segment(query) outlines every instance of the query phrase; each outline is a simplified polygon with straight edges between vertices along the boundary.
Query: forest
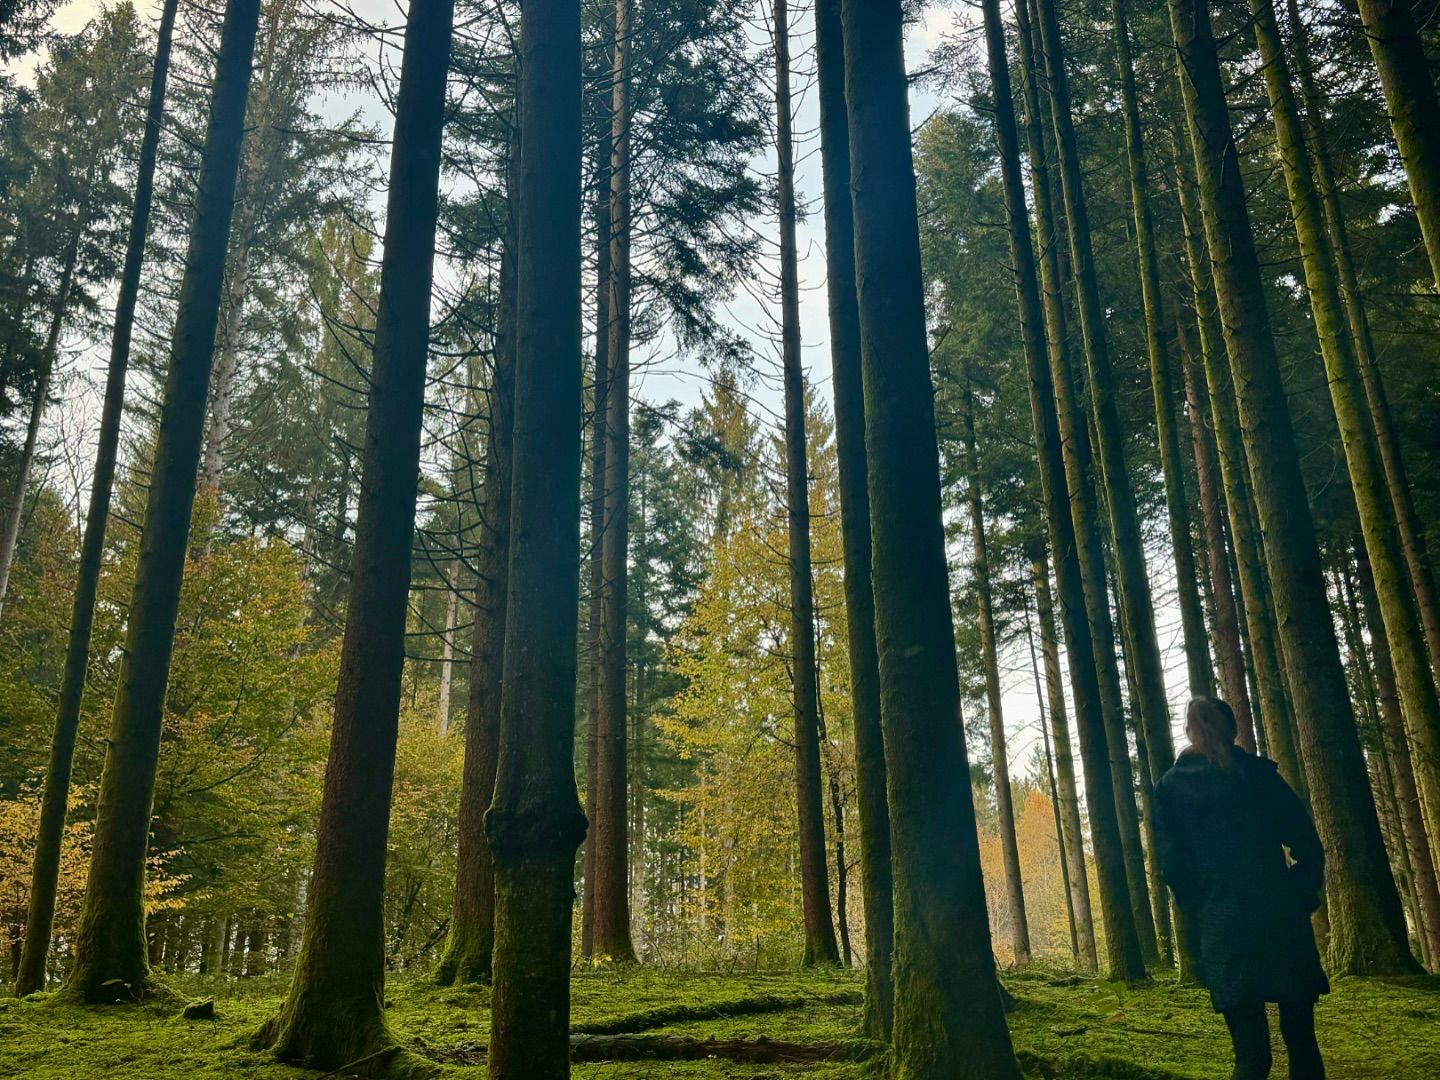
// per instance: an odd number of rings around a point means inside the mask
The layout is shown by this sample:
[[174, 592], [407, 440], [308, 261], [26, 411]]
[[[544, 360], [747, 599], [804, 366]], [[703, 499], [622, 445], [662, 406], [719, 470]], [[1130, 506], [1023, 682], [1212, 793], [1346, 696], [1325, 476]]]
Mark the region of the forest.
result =
[[[1186, 708], [1219, 697], [1234, 713], [1223, 749], [1288, 788], [1323, 852], [1323, 888], [1296, 918], [1329, 978], [1314, 1024], [1332, 1079], [1440, 1077], [1440, 142], [1440, 0], [0, 0], [0, 1078], [585, 1077], [1221, 1080], [1241, 1048], [1175, 863], [1167, 784], [1201, 750]], [[1239, 829], [1297, 873], [1304, 855], [1269, 819], [1239, 815]]]

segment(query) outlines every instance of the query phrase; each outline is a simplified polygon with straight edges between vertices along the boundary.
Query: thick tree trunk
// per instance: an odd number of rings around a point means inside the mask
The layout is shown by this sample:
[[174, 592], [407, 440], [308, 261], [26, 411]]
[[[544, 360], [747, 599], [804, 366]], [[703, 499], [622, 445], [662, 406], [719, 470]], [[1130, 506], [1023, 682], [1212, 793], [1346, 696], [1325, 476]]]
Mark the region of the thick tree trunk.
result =
[[[362, 476], [347, 615], [306, 924], [288, 996], [279, 1013], [256, 1037], [283, 1060], [327, 1071], [390, 1049], [394, 1043], [384, 1020], [384, 870], [398, 726], [430, 324], [430, 306], [446, 79], [452, 35], [453, 0], [413, 0], [408, 15], [396, 117]], [[386, 1068], [405, 1071], [403, 1052], [388, 1054]]]
[[820, 117], [833, 399], [844, 563], [844, 583], [856, 766], [856, 796], [860, 820], [861, 881], [866, 930], [866, 990], [863, 1029], [867, 1036], [888, 1042], [893, 1014], [891, 959], [893, 948], [893, 910], [889, 820], [871, 570], [871, 547], [860, 333], [856, 290], [854, 233], [841, 0], [816, 0], [816, 62]]
[[1048, 564], [1042, 549], [1032, 568], [1045, 677], [1045, 695], [1054, 745], [1056, 804], [1058, 820], [1064, 826], [1060, 834], [1068, 888], [1069, 906], [1073, 913], [1076, 961], [1081, 971], [1092, 972], [1099, 968], [1084, 845], [1084, 837], [1064, 692]]
[[[1144, 977], [1144, 956], [1137, 924], [1137, 908], [1149, 913], [1141, 866], [1138, 901], [1131, 894], [1132, 860], [1127, 858], [1126, 830], [1136, 818], [1128, 783], [1116, 784], [1111, 743], [1112, 715], [1119, 702], [1108, 602], [1102, 591], [1101, 622], [1093, 622], [1086, 581], [1089, 565], [1098, 561], [1098, 539], [1094, 534], [1093, 493], [1075, 446], [1063, 439], [1058, 407], [1072, 398], [1056, 385], [1069, 370], [1060, 259], [1040, 107], [1034, 39], [1028, 6], [1016, 4], [1030, 162], [1043, 258], [1037, 287], [1012, 108], [1007, 65], [1003, 65], [1003, 33], [990, 25], [998, 22], [998, 9], [986, 22], [1008, 224], [1030, 388], [1030, 399], [1051, 550], [1055, 556], [1061, 620], [1065, 633], [1084, 780], [1087, 793], [1110, 978], [1129, 981]], [[1120, 737], [1123, 760], [1129, 765], [1122, 726]], [[1128, 819], [1121, 817], [1126, 801], [1131, 809]], [[1102, 691], [1102, 670], [1110, 691]]]
[[636, 958], [631, 937], [629, 903], [627, 760], [627, 649], [629, 504], [630, 242], [632, 224], [630, 205], [631, 112], [630, 99], [631, 0], [616, 0], [614, 42], [610, 224], [608, 387], [605, 432], [605, 515], [601, 544], [600, 650], [595, 742], [596, 783], [590, 832], [593, 845], [594, 899], [592, 913], [592, 954], [624, 964]]
[[69, 986], [86, 1001], [143, 996], [148, 983], [144, 927], [144, 879], [151, 810], [176, 613], [186, 556], [238, 159], [260, 0], [230, 0], [224, 18], [205, 146], [171, 352], [122, 663], [98, 802], [90, 868]]
[[955, 778], [968, 776], [950, 609], [933, 401], [928, 359], [900, 0], [845, 0], [842, 6], [851, 161], [872, 535], [872, 564], [895, 885], [894, 1021], [893, 1058], [896, 1072], [916, 1080], [937, 1080], [970, 1072], [999, 1080], [1019, 1077], [996, 985], [970, 787]]
[[520, 155], [518, 177], [518, 294], [515, 420], [509, 591], [499, 763], [494, 800], [485, 822], [496, 867], [496, 935], [489, 1068], [496, 1080], [547, 1080], [568, 1075], [569, 989], [574, 858], [587, 826], [576, 795], [573, 769], [579, 550], [579, 491], [581, 404], [580, 248], [581, 78], [580, 7], [578, 0], [526, 0], [521, 17]]
[[973, 387], [967, 370], [964, 388], [964, 446], [972, 540], [972, 572], [976, 594], [992, 758], [992, 768], [1005, 883], [1010, 919], [1010, 937], [1014, 963], [1021, 966], [1031, 960], [1030, 945], [1008, 761], [1008, 753], [1002, 706], [1002, 695], [982, 494], [980, 488], [980, 470], [975, 431]]
[[805, 966], [839, 964], [839, 953], [831, 911], [826, 851], [819, 739], [809, 509], [808, 459], [805, 426], [805, 381], [802, 367], [791, 106], [788, 10], [788, 0], [774, 0], [772, 12], [776, 57], [777, 190], [779, 205], [782, 366], [784, 393], [790, 632], [797, 804]]
[[1287, 403], [1275, 349], [1206, 0], [1168, 0], [1215, 286], [1245, 442], [1257, 515], [1265, 536], [1270, 582], [1282, 620], [1279, 627], [1295, 712], [1306, 720], [1298, 726], [1314, 812], [1329, 864], [1328, 902], [1330, 969], [1336, 973], [1391, 973], [1413, 971], [1400, 902], [1386, 857], [1346, 686]]
[[483, 820], [493, 793], [498, 758], [504, 646], [506, 631], [515, 348], [515, 284], [514, 185], [507, 185], [511, 207], [505, 243], [501, 253], [499, 315], [489, 391], [484, 473], [476, 563], [476, 582], [462, 780], [458, 816], [456, 879], [448, 938], [436, 973], [440, 985], [490, 982], [494, 936], [494, 869]]

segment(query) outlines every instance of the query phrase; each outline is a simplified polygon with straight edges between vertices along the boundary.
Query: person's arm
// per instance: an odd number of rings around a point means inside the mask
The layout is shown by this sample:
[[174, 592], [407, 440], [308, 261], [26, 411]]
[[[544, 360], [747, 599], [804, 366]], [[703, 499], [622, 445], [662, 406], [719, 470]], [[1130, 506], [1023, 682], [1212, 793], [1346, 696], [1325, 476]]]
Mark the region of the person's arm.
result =
[[1286, 874], [1297, 898], [1308, 913], [1320, 907], [1324, 876], [1324, 850], [1316, 829], [1303, 802], [1277, 773], [1272, 774], [1270, 799], [1280, 841], [1289, 851], [1292, 862]]
[[1177, 905], [1183, 909], [1188, 909], [1199, 899], [1200, 887], [1193, 858], [1172, 802], [1172, 794], [1163, 779], [1155, 789], [1154, 805], [1156, 853], [1163, 879], [1173, 892]]

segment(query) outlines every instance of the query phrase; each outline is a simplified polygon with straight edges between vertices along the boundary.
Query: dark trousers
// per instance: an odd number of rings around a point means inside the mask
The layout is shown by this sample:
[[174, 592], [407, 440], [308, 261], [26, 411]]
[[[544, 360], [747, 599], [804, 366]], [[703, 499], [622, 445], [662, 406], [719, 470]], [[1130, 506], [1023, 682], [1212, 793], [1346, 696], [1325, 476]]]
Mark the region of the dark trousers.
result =
[[[1259, 1003], [1225, 1010], [1223, 1014], [1231, 1037], [1236, 1059], [1232, 1080], [1264, 1080], [1270, 1075], [1272, 1064], [1269, 1027], [1265, 1004]], [[1279, 1016], [1281, 1033], [1287, 1049], [1289, 1061], [1289, 1080], [1324, 1080], [1325, 1074], [1314, 1026], [1314, 1004], [1309, 1002], [1301, 1004], [1280, 1003]]]

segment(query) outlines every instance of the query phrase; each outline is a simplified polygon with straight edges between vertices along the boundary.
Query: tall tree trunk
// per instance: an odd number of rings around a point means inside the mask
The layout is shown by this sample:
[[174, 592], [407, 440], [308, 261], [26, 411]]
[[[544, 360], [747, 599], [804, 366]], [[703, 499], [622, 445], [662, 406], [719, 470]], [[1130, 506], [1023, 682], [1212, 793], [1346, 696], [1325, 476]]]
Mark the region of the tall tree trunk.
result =
[[833, 401], [840, 504], [856, 779], [856, 797], [860, 820], [861, 884], [865, 916], [866, 984], [863, 1030], [869, 1037], [889, 1041], [892, 1022], [891, 960], [893, 948], [893, 910], [889, 820], [871, 570], [871, 546], [860, 334], [855, 275], [855, 252], [841, 0], [816, 0], [816, 63], [819, 101]]
[[[1214, 692], [1215, 677], [1206, 636], [1176, 421], [1171, 357], [1165, 338], [1165, 321], [1140, 115], [1131, 48], [1126, 0], [1112, 0], [1117, 61], [1120, 72], [1130, 195], [1142, 297], [1143, 318], [1168, 518], [1190, 691], [1193, 696], [1206, 696]], [[1156, 674], [1148, 665], [1159, 662], [1158, 642], [1140, 626], [1141, 663], [1137, 665], [1141, 709], [1145, 709], [1155, 686], [1147, 688], [1146, 671], [1152, 685]], [[1150, 765], [1157, 780], [1167, 755], [1173, 760], [1173, 745], [1161, 743]], [[1124, 553], [1116, 551], [1122, 594], [1126, 583]], [[1136, 518], [1133, 545], [1144, 557]], [[1111, 437], [1119, 435], [1116, 412]], [[1134, 510], [1133, 495], [1121, 502]], [[1163, 671], [1157, 688], [1164, 697]], [[1137, 606], [1131, 615], [1132, 620], [1144, 613]], [[1155, 643], [1153, 658], [1147, 658], [1151, 641]], [[1102, 412], [1102, 446], [1105, 441], [1105, 424]], [[1169, 709], [1163, 708], [1168, 730]]]
[[1272, 0], [1250, 0], [1255, 36], [1261, 59], [1313, 316], [1364, 541], [1372, 571], [1397, 686], [1411, 739], [1416, 744], [1420, 793], [1430, 835], [1440, 837], [1440, 704], [1396, 521], [1396, 510], [1388, 492], [1385, 474], [1342, 297], [1336, 263], [1314, 179]]
[[158, 762], [164, 701], [189, 532], [238, 159], [260, 0], [229, 0], [224, 18], [206, 139], [167, 375], [158, 437], [111, 728], [97, 806], [91, 862], [69, 987], [86, 1001], [143, 996], [149, 980], [145, 946], [144, 880], [152, 798]]
[[178, 0], [165, 0], [159, 25], [149, 100], [137, 168], [136, 187], [118, 296], [95, 461], [83, 536], [65, 661], [36, 838], [23, 953], [15, 978], [17, 997], [43, 989], [54, 914], [62, 838], [67, 811], [70, 777], [88, 666], [89, 650], [117, 455], [132, 332], [152, 200], [155, 169]]
[[1045, 694], [1054, 746], [1056, 803], [1058, 819], [1063, 828], [1060, 833], [1070, 907], [1073, 912], [1076, 962], [1082, 971], [1091, 972], [1099, 968], [1084, 846], [1084, 838], [1063, 685], [1048, 565], [1043, 548], [1031, 563], [1045, 677]]
[[802, 364], [791, 113], [788, 0], [774, 0], [772, 12], [776, 57], [777, 192], [779, 203], [782, 351], [784, 397], [791, 661], [799, 845], [805, 966], [839, 964], [839, 953], [831, 911], [827, 864], [819, 739], [809, 509], [808, 459], [805, 426], [805, 384]]
[[1236, 713], [1240, 745], [1252, 753], [1256, 751], [1255, 725], [1249, 694], [1234, 583], [1230, 571], [1225, 514], [1216, 447], [1210, 425], [1210, 411], [1204, 371], [1192, 351], [1184, 320], [1176, 322], [1185, 399], [1188, 407], [1200, 507], [1202, 512], [1211, 585], [1220, 692]]
[[459, 808], [456, 878], [448, 938], [436, 973], [440, 985], [490, 982], [495, 929], [494, 867], [483, 821], [493, 793], [498, 758], [504, 645], [506, 639], [515, 361], [516, 250], [513, 169], [516, 141], [512, 134], [507, 190], [510, 207], [501, 257], [499, 315], [489, 391], [483, 486], [476, 560], [476, 581], [464, 754]]
[[430, 324], [430, 308], [446, 78], [452, 37], [453, 0], [413, 0], [408, 14], [396, 116], [362, 474], [347, 615], [306, 924], [287, 1000], [257, 1037], [281, 1059], [321, 1070], [336, 1070], [359, 1059], [383, 1052], [401, 1068], [405, 1054], [396, 1047], [384, 1021], [384, 873], [401, 691]]
[[[992, 17], [987, 0], [986, 37], [995, 101], [1011, 258], [1016, 270], [1017, 297], [1028, 372], [1030, 400], [1051, 551], [1055, 557], [1061, 620], [1065, 633], [1084, 780], [1087, 793], [1107, 953], [1106, 968], [1111, 979], [1136, 980], [1144, 976], [1144, 960], [1132, 897], [1121, 810], [1130, 790], [1115, 783], [1110, 738], [1115, 701], [1107, 699], [1101, 688], [1102, 661], [1114, 668], [1113, 637], [1109, 637], [1108, 600], [1103, 607], [1104, 623], [1092, 624], [1082, 552], [1093, 562], [1095, 555], [1093, 516], [1082, 513], [1092, 501], [1076, 497], [1089, 489], [1087, 476], [1061, 434], [1058, 411], [1061, 400], [1055, 373], [1068, 370], [1064, 301], [1060, 285], [1061, 268], [1040, 110], [1032, 26], [1027, 4], [1016, 4], [1029, 154], [1042, 252], [1039, 284], [1026, 212], [1013, 107], [1006, 107], [1012, 98], [997, 0]], [[1142, 871], [1140, 904], [1146, 911]]]
[[[1091, 443], [1087, 418], [1080, 406], [1065, 327], [1057, 247], [1055, 266], [1047, 270], [1042, 263], [1053, 384], [1074, 525], [1074, 534], [1087, 612], [1092, 629], [1094, 662], [1098, 678], [1115, 805], [1132, 915], [1143, 961], [1158, 961], [1159, 953], [1149, 895], [1117, 657], [1116, 638], [1109, 597], [1101, 537], [1101, 513], [1092, 475]], [[1056, 206], [1052, 200], [1037, 82], [1033, 101], [1028, 102], [1031, 128], [1031, 160], [1037, 194], [1043, 185], [1048, 195], [1036, 205], [1041, 234], [1049, 238], [1046, 247], [1063, 243], [1058, 226], [1064, 208]], [[1040, 19], [1039, 3], [1031, 3], [1021, 35], [1022, 61], [1027, 67], [1027, 87], [1052, 65], [1041, 46], [1043, 31], [1029, 19]], [[1051, 114], [1054, 121], [1060, 108], [1051, 82]], [[1071, 224], [1068, 231], [1072, 247], [1078, 231]], [[1058, 123], [1052, 123], [1052, 133], [1058, 138]], [[1087, 773], [1087, 790], [1092, 790]]]
[[852, 189], [872, 536], [872, 566], [895, 887], [894, 1018], [893, 1059], [897, 1072], [917, 1080], [938, 1080], [968, 1073], [1004, 1080], [1019, 1077], [997, 989], [970, 786], [955, 779], [968, 776], [950, 609], [932, 389], [930, 380], [903, 41], [902, 0], [844, 0], [842, 7], [852, 172]]
[[609, 379], [605, 433], [605, 518], [602, 533], [599, 676], [596, 721], [596, 784], [592, 823], [594, 889], [592, 953], [624, 964], [636, 959], [630, 931], [629, 900], [627, 762], [627, 654], [629, 494], [630, 262], [631, 213], [630, 206], [631, 111], [630, 100], [631, 0], [616, 0], [614, 41], [610, 223]]
[[1015, 965], [1022, 965], [1030, 960], [1030, 944], [1009, 769], [1007, 744], [1003, 716], [1001, 687], [983, 501], [980, 485], [980, 470], [975, 431], [973, 385], [967, 369], [964, 387], [964, 446], [972, 540], [972, 572], [976, 593], [992, 757], [992, 766], [1005, 884], [1011, 922], [1011, 946]]
[[1206, 0], [1168, 0], [1217, 298], [1245, 442], [1257, 516], [1265, 535], [1270, 584], [1282, 619], [1279, 626], [1295, 713], [1307, 722], [1297, 726], [1309, 780], [1311, 803], [1331, 869], [1327, 887], [1331, 970], [1336, 973], [1395, 973], [1416, 969], [1406, 939], [1403, 912], [1386, 857], [1348, 695], [1287, 402], [1271, 332], [1262, 279], [1225, 99]]
[[521, 15], [520, 160], [517, 180], [519, 240], [516, 384], [509, 592], [499, 764], [494, 798], [486, 823], [496, 871], [496, 933], [489, 1072], [497, 1080], [548, 1080], [569, 1075], [569, 989], [574, 858], [587, 826], [576, 795], [573, 767], [579, 548], [579, 493], [581, 398], [580, 254], [581, 74], [580, 7], [578, 0], [527, 0]]
[[0, 609], [7, 597], [9, 580], [20, 532], [41, 425], [59, 348], [59, 342], [71, 296], [74, 273], [84, 226], [77, 224], [75, 232], [68, 241], [64, 250], [62, 271], [51, 307], [51, 316], [27, 424], [26, 434], [14, 480], [13, 492], [0, 530]]
[[439, 693], [438, 731], [441, 736], [448, 734], [450, 723], [450, 713], [454, 660], [454, 635], [457, 623], [459, 594], [457, 587], [458, 563], [456, 559], [447, 569], [443, 576], [446, 594], [446, 610], [444, 628], [442, 634], [442, 651]]

